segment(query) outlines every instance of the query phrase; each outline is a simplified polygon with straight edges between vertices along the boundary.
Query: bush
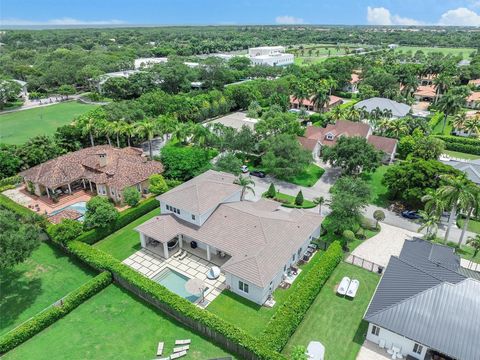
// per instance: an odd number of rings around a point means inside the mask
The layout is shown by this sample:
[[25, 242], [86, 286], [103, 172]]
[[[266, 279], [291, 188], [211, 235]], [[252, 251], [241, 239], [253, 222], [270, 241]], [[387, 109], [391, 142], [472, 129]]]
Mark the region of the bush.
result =
[[444, 114], [441, 112], [437, 112], [432, 116], [428, 122], [429, 127], [433, 130], [443, 119], [444, 118]]
[[268, 198], [275, 198], [275, 197], [277, 193], [275, 187], [273, 183], [271, 183], [265, 195]]
[[83, 233], [83, 225], [79, 221], [70, 219], [63, 219], [59, 224], [55, 225], [50, 225], [47, 231], [51, 238], [58, 242], [64, 243], [64, 244], [77, 238]]
[[473, 138], [468, 138], [456, 136], [436, 135], [434, 136], [444, 141], [446, 146], [446, 150], [456, 151], [470, 154], [475, 155], [480, 155], [480, 140]]
[[277, 311], [267, 325], [260, 339], [261, 343], [265, 344], [270, 348], [278, 351], [282, 350], [303, 319], [306, 313], [318, 295], [323, 286], [342, 259], [343, 254], [339, 241], [334, 241], [320, 259], [302, 279], [295, 289], [284, 303], [280, 305]]
[[138, 218], [155, 209], [159, 207], [159, 203], [156, 199], [152, 197], [140, 202], [138, 206], [134, 208], [130, 208], [121, 212], [118, 217], [116, 222], [105, 228], [99, 228], [90, 230], [84, 233], [77, 238], [78, 241], [84, 242], [89, 244], [93, 244], [99, 241], [105, 237], [127, 225]]
[[91, 266], [97, 269], [110, 271], [114, 274], [116, 279], [120, 279], [120, 284], [125, 283], [152, 299], [173, 313], [181, 314], [181, 316], [189, 318], [189, 323], [194, 322], [208, 327], [213, 333], [217, 333], [252, 352], [257, 358], [266, 360], [285, 359], [283, 356], [272, 350], [260, 341], [249, 335], [234, 325], [205, 310], [200, 309], [195, 305], [141, 274], [110, 255], [98, 249], [78, 241], [73, 241], [68, 244], [68, 250], [82, 260]]
[[155, 195], [159, 195], [164, 193], [169, 190], [168, 189], [169, 187], [166, 182], [162, 175], [158, 174], [155, 174], [149, 177], [149, 191]]
[[13, 186], [15, 186], [21, 183], [22, 181], [22, 177], [18, 175], [13, 176], [9, 177], [0, 180], [0, 188], [4, 187], [8, 185]]
[[296, 196], [294, 201], [295, 205], [300, 206], [302, 206], [304, 201], [304, 199], [302, 191], [300, 190]]
[[140, 193], [136, 188], [132, 187], [129, 187], [123, 190], [123, 198], [126, 204], [132, 207], [133, 207], [137, 206], [141, 198], [141, 194]]
[[168, 189], [170, 189], [174, 188], [183, 183], [183, 181], [175, 179], [165, 179], [165, 181], [168, 187]]
[[118, 217], [118, 211], [109, 200], [105, 197], [99, 196], [95, 196], [88, 201], [86, 205], [86, 209], [84, 225], [87, 229], [90, 228], [106, 228], [116, 221]]
[[103, 272], [98, 275], [69, 294], [63, 299], [61, 305], [54, 305], [44, 311], [37, 314], [18, 327], [2, 336], [0, 339], [0, 353], [4, 353], [12, 349], [26, 341], [69, 313], [92, 296], [96, 294], [109, 285], [112, 281], [112, 275], [108, 272]]
[[355, 236], [354, 232], [350, 230], [344, 230], [342, 234], [344, 238], [348, 241], [354, 241], [356, 239]]

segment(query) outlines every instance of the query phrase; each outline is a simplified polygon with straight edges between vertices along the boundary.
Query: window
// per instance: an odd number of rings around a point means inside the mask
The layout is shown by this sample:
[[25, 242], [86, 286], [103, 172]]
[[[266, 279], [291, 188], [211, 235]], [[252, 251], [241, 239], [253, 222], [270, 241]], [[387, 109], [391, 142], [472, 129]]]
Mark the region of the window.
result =
[[293, 254], [292, 259], [292, 261], [295, 261], [296, 255], [297, 254]]
[[376, 336], [380, 336], [379, 335], [380, 328], [374, 325], [372, 327], [371, 333]]
[[297, 252], [297, 255], [300, 256], [302, 251], [302, 248], [299, 248]]
[[249, 285], [241, 281], [239, 281], [239, 289], [244, 292], [247, 293], [249, 293]]
[[170, 210], [170, 206], [168, 205], [166, 205], [166, 209], [169, 210]]
[[334, 139], [334, 135], [330, 133], [326, 134], [326, 139], [329, 140], [333, 140]]
[[195, 220], [196, 218], [196, 216], [192, 214], [192, 220]]
[[419, 344], [415, 343], [413, 348], [413, 352], [417, 354], [421, 354], [423, 350], [423, 346]]

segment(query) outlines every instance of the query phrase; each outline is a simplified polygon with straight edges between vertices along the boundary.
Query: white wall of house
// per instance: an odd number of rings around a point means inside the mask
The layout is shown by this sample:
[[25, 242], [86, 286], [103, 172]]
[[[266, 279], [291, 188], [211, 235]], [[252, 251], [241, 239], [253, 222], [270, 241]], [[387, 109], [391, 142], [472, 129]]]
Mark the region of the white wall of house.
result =
[[414, 352], [415, 341], [409, 339], [405, 337], [398, 334], [392, 332], [381, 327], [377, 335], [373, 333], [373, 326], [375, 325], [370, 323], [368, 329], [367, 336], [367, 340], [368, 340], [378, 345], [381, 339], [385, 340], [385, 349], [390, 349], [394, 345], [401, 348], [401, 351], [404, 356], [409, 355], [417, 359], [422, 360], [424, 359], [427, 351], [429, 348], [421, 344], [423, 348], [422, 352], [418, 354]]
[[251, 57], [251, 61], [253, 65], [257, 65], [278, 66], [284, 66], [289, 65], [294, 63], [294, 55], [292, 54], [280, 53], [276, 54], [268, 55], [264, 55], [256, 57]]

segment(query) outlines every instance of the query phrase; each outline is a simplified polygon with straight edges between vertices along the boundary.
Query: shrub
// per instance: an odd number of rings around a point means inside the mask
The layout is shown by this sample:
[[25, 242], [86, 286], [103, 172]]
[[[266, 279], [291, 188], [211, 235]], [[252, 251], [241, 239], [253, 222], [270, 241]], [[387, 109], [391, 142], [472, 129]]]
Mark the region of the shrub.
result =
[[66, 315], [88, 299], [99, 292], [106, 287], [112, 282], [112, 275], [108, 272], [103, 272], [87, 282], [63, 298], [60, 305], [54, 305], [46, 310], [39, 313], [18, 327], [2, 336], [0, 339], [0, 353], [4, 353], [12, 349], [21, 344]]
[[7, 209], [14, 212], [19, 216], [25, 218], [33, 218], [40, 224], [45, 224], [46, 220], [43, 216], [39, 215], [33, 211], [15, 202], [6, 196], [0, 193], [0, 207]]
[[440, 139], [444, 141], [446, 146], [447, 151], [448, 150], [462, 152], [475, 155], [480, 155], [480, 139], [460, 137], [458, 136], [435, 135], [435, 137]]
[[166, 190], [174, 188], [182, 184], [183, 182], [183, 181], [175, 179], [165, 179], [166, 185], [167, 183], [168, 189]]
[[354, 232], [350, 230], [344, 230], [342, 234], [344, 238], [348, 241], [354, 241], [356, 239], [355, 236]]
[[296, 196], [295, 201], [295, 205], [300, 206], [302, 206], [304, 201], [304, 199], [302, 191], [300, 190]]
[[83, 225], [79, 221], [70, 219], [63, 219], [59, 224], [55, 225], [51, 225], [47, 230], [47, 231], [51, 238], [58, 242], [64, 243], [64, 244], [77, 238], [83, 233]]
[[303, 319], [306, 313], [318, 295], [323, 286], [342, 259], [343, 253], [339, 242], [335, 241], [329, 247], [319, 260], [301, 280], [301, 282], [282, 305], [281, 304], [267, 325], [260, 339], [261, 343], [265, 344], [270, 348], [278, 351], [282, 350]]
[[155, 174], [149, 177], [149, 191], [155, 195], [159, 195], [164, 193], [168, 191], [169, 185], [168, 187], [167, 183], [161, 174]]
[[86, 207], [84, 226], [88, 229], [89, 228], [106, 228], [116, 221], [118, 217], [118, 212], [115, 208], [106, 197], [99, 196], [95, 196], [87, 202]]
[[436, 112], [430, 119], [428, 122], [429, 127], [432, 129], [433, 129], [443, 120], [444, 116], [442, 112]]
[[277, 192], [276, 191], [275, 187], [273, 183], [271, 183], [267, 191], [265, 196], [268, 198], [273, 198], [275, 197]]
[[376, 221], [375, 228], [378, 228], [378, 224], [380, 220], [381, 221], [385, 220], [385, 215], [384, 211], [380, 210], [375, 210], [373, 214], [373, 217]]
[[2, 179], [0, 179], [0, 188], [1, 188], [8, 185], [13, 186], [20, 184], [22, 181], [22, 177], [18, 175], [13, 176]]
[[126, 204], [132, 207], [133, 207], [137, 206], [141, 198], [141, 194], [140, 193], [136, 188], [132, 187], [129, 187], [123, 190], [123, 198]]

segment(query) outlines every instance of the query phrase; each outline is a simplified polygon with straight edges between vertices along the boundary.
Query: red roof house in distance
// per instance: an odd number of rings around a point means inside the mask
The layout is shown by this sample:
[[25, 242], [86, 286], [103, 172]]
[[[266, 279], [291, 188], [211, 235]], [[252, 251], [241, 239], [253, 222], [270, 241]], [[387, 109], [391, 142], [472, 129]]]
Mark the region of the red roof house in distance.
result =
[[480, 88], [480, 79], [472, 79], [474, 80], [470, 80], [468, 84], [478, 88], [479, 86]]
[[353, 122], [345, 120], [338, 120], [334, 125], [330, 124], [323, 128], [315, 126], [308, 126], [306, 129], [305, 136], [298, 138], [303, 147], [311, 151], [314, 158], [318, 159], [321, 153], [321, 149], [325, 146], [334, 146], [339, 138], [342, 136], [353, 137], [363, 137], [378, 150], [382, 151], [385, 155], [383, 159], [384, 163], [389, 163], [393, 161], [395, 156], [398, 141], [395, 139], [373, 135], [370, 125], [360, 122]]
[[466, 107], [470, 108], [471, 109], [480, 109], [480, 92], [473, 92], [467, 97], [466, 102]]
[[343, 102], [342, 98], [332, 95], [329, 96], [329, 103], [321, 109], [316, 106], [313, 100], [313, 95], [308, 99], [304, 99], [301, 104], [299, 99], [292, 95], [290, 98], [290, 105], [292, 109], [299, 109], [302, 107], [309, 111], [324, 112], [328, 111], [334, 107], [342, 104]]
[[358, 91], [358, 85], [360, 81], [360, 76], [358, 73], [354, 72], [351, 75], [351, 79], [349, 82], [342, 90], [346, 92], [353, 93], [357, 93]]

